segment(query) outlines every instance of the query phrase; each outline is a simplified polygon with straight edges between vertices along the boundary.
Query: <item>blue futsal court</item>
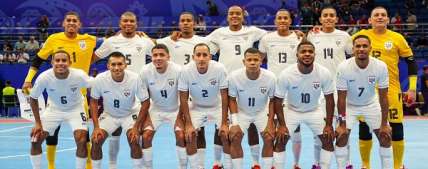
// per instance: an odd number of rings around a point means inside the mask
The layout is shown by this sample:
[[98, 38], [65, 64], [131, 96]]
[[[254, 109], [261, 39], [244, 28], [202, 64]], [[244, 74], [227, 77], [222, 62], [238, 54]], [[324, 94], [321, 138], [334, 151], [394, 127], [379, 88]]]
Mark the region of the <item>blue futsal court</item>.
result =
[[[10, 120], [0, 119], [0, 169], [31, 169], [31, 164], [29, 156], [30, 144], [30, 139], [29, 135], [33, 123], [14, 121], [16, 122], [6, 122]], [[425, 163], [428, 159], [428, 132], [425, 130], [428, 129], [428, 119], [413, 118], [405, 120], [405, 135], [406, 141], [405, 164], [408, 169], [422, 169], [427, 168]], [[170, 126], [164, 124], [158, 131], [155, 137], [153, 147], [154, 169], [175, 169], [178, 163], [176, 156], [174, 136]], [[69, 126], [65, 125], [61, 128], [59, 144], [57, 148], [57, 154], [56, 165], [58, 169], [73, 169], [75, 162], [75, 145]], [[306, 126], [302, 126], [302, 135], [303, 143], [301, 159], [301, 168], [308, 169], [312, 165], [313, 157], [313, 141], [312, 134]], [[121, 136], [121, 147], [118, 160], [118, 168], [123, 169], [128, 168], [132, 168], [129, 153], [129, 148], [125, 137]], [[213, 142], [212, 137], [214, 132], [214, 128], [211, 124], [206, 130], [207, 142], [206, 161], [205, 165], [207, 169], [211, 168], [213, 160]], [[360, 163], [357, 140], [357, 128], [355, 127], [352, 133], [351, 140], [351, 157], [355, 168], [360, 168]], [[376, 169], [380, 168], [380, 163], [378, 153], [378, 147], [377, 140], [374, 141], [372, 155], [372, 168]], [[243, 142], [245, 168], [250, 168], [251, 160], [246, 138]], [[286, 168], [291, 168], [293, 160], [291, 149], [291, 144], [287, 146], [286, 164]], [[107, 168], [108, 158], [108, 141], [104, 143], [103, 168]], [[42, 168], [46, 168], [46, 155], [43, 156]], [[335, 159], [332, 159], [332, 168], [335, 168]]]

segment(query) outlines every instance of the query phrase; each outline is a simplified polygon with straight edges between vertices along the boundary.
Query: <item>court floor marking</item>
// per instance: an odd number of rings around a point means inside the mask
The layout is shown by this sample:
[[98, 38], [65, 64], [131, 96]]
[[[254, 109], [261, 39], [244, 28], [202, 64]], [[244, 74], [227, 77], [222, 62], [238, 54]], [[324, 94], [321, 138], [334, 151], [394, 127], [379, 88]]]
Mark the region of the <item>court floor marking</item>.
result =
[[[12, 158], [25, 157], [30, 156], [30, 154], [22, 154], [18, 155], [14, 155], [4, 156], [0, 156], [0, 159], [8, 159]], [[76, 150], [76, 147], [71, 147], [73, 148], [62, 149], [55, 151], [58, 152], [56, 153], [69, 151]], [[46, 154], [46, 152], [43, 152], [43, 154]]]
[[34, 126], [32, 125], [28, 125], [28, 126], [14, 127], [15, 128], [4, 129], [0, 130], [0, 133], [4, 133], [13, 131], [22, 129], [26, 128], [30, 128]]

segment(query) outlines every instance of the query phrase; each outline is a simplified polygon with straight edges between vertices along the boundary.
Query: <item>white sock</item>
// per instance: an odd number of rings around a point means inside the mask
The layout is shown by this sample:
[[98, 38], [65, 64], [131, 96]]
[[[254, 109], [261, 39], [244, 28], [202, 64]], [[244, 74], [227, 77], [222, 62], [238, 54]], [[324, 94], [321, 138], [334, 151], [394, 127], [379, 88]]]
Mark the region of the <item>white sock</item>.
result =
[[278, 169], [283, 169], [285, 165], [285, 151], [281, 152], [274, 152], [273, 156], [274, 160], [273, 163], [275, 168]]
[[337, 165], [338, 166], [337, 168], [341, 169], [346, 168], [347, 162], [348, 159], [347, 159], [349, 152], [348, 150], [348, 146], [342, 147], [335, 146], [335, 153]]
[[314, 139], [314, 164], [318, 165], [320, 162], [320, 155], [322, 146], [320, 145], [322, 145], [321, 141], [318, 136], [315, 136]]
[[232, 169], [232, 160], [230, 154], [223, 153], [223, 168], [226, 169]]
[[102, 159], [98, 160], [93, 160], [92, 158], [92, 165], [93, 169], [101, 169], [102, 161]]
[[152, 148], [150, 147], [146, 149], [141, 150], [143, 151], [143, 166], [147, 169], [151, 169], [153, 168], [152, 153]]
[[273, 167], [273, 157], [262, 157], [263, 164], [263, 168], [270, 169]]
[[198, 159], [199, 163], [198, 164], [199, 168], [206, 168], [204, 167], [205, 165], [205, 151], [206, 153], [205, 149], [206, 150], [205, 148], [200, 148], [202, 149], [198, 149], [197, 152]]
[[320, 165], [321, 169], [330, 169], [330, 165], [331, 157], [333, 154], [334, 153], [323, 149], [321, 149], [320, 156]]
[[176, 146], [177, 155], [179, 160], [179, 164], [181, 169], [186, 169], [187, 167], [187, 156], [186, 149], [184, 147]]
[[109, 161], [109, 169], [117, 169], [117, 161]]
[[30, 155], [30, 158], [32, 166], [33, 169], [41, 169], [42, 154], [37, 154], [39, 155]]
[[237, 159], [232, 159], [232, 161], [233, 169], [242, 169], [242, 164], [243, 166], [242, 162], [243, 164], [243, 159], [241, 158], [235, 158]]
[[193, 169], [198, 169], [198, 163], [199, 165], [198, 157], [197, 153], [196, 153], [192, 155], [188, 155], [189, 162], [190, 164], [190, 168]]
[[76, 169], [85, 169], [86, 167], [86, 162], [87, 158], [85, 157], [86, 158], [77, 157], [76, 155]]
[[252, 161], [252, 166], [257, 165], [259, 165], [260, 148], [260, 147], [257, 143], [257, 145], [254, 145], [250, 146], [251, 153], [252, 159], [253, 163]]
[[214, 164], [216, 164], [220, 165], [221, 163], [221, 158], [223, 151], [223, 146], [218, 145], [214, 145]]
[[296, 134], [295, 132], [292, 138], [291, 137], [292, 141], [292, 149], [294, 157], [294, 164], [299, 164], [300, 159], [301, 147], [302, 143], [301, 138], [302, 140], [301, 136], [301, 132], [297, 132]]
[[381, 160], [381, 163], [382, 169], [389, 169], [393, 168], [392, 166], [393, 162], [392, 157], [392, 148], [390, 147], [388, 148], [380, 147], [379, 152]]
[[133, 168], [134, 169], [139, 169], [143, 168], [143, 165], [141, 163], [142, 160], [140, 159], [136, 159], [132, 158]]
[[115, 169], [117, 165], [117, 157], [119, 152], [120, 144], [120, 136], [111, 136], [109, 140], [109, 165], [110, 169], [114, 168]]
[[348, 154], [347, 157], [346, 162], [347, 160], [347, 165], [352, 165], [351, 160], [350, 146], [350, 144], [348, 144], [347, 147]]

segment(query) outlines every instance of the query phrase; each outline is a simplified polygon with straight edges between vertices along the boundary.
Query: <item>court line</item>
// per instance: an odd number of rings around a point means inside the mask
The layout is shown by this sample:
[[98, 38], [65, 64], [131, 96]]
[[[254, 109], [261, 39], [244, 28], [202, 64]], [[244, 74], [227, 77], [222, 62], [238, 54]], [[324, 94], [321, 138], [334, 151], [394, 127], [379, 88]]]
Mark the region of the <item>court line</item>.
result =
[[[0, 156], [0, 159], [7, 159], [11, 158], [24, 157], [30, 156], [30, 154], [19, 154], [21, 155], [16, 155], [4, 156]], [[76, 150], [76, 147], [71, 148], [58, 150], [55, 152], [59, 153], [57, 152], [63, 152], [67, 151]], [[43, 152], [43, 154], [46, 154], [46, 152]]]
[[27, 125], [29, 126], [24, 126], [18, 127], [7, 129], [0, 130], [0, 133], [4, 133], [13, 131], [22, 129], [26, 128], [30, 128], [34, 126], [32, 125]]

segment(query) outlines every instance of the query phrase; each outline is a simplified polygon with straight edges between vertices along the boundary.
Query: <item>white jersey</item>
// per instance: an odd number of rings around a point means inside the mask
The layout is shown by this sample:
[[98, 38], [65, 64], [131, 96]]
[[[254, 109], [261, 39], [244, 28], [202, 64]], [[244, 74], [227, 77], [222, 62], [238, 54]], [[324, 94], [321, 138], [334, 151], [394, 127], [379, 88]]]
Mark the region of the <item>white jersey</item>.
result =
[[154, 43], [149, 38], [143, 37], [136, 35], [132, 38], [127, 38], [120, 34], [119, 35], [110, 37], [104, 41], [101, 45], [95, 52], [96, 55], [101, 58], [104, 58], [114, 52], [120, 52], [126, 56], [126, 62], [128, 65], [127, 69], [133, 72], [138, 73], [140, 70], [142, 65], [146, 64], [147, 56], [151, 56], [151, 50], [154, 46]]
[[337, 66], [346, 59], [346, 54], [352, 54], [352, 39], [348, 33], [340, 30], [335, 29], [334, 31], [330, 33], [320, 32], [316, 34], [312, 33], [309, 33], [307, 39], [313, 43], [315, 47], [315, 62], [320, 64], [325, 67], [330, 71], [332, 76], [334, 77], [336, 73]]
[[257, 80], [251, 80], [247, 77], [245, 68], [241, 68], [231, 73], [228, 79], [229, 87], [229, 96], [237, 98], [238, 111], [250, 115], [255, 115], [260, 112], [267, 113], [267, 107], [269, 99], [273, 98], [275, 89], [275, 83], [276, 79], [274, 74], [268, 70], [262, 69], [259, 76]]
[[368, 66], [364, 69], [359, 68], [354, 58], [349, 59], [341, 63], [338, 68], [337, 79], [337, 90], [343, 90], [347, 91], [347, 103], [358, 106], [371, 104], [378, 100], [376, 92], [376, 88], [388, 88], [389, 84], [389, 80], [387, 67], [385, 63], [375, 58], [369, 57], [369, 62]]
[[[166, 38], [158, 39], [157, 42], [159, 44], [163, 44], [167, 46], [171, 57], [171, 61], [180, 65], [185, 65], [192, 61], [192, 57], [195, 44], [203, 43], [207, 44], [211, 48], [212, 44], [211, 46], [207, 38], [196, 35], [193, 35], [192, 38], [187, 39], [181, 38], [176, 41], [173, 41], [170, 36], [164, 37]], [[214, 54], [217, 52], [212, 49], [211, 49], [210, 53]]]
[[263, 53], [266, 53], [267, 59], [267, 66], [268, 70], [272, 71], [277, 77], [281, 72], [281, 71], [294, 64], [297, 63], [297, 56], [296, 58], [297, 47], [301, 40], [299, 40], [298, 36], [293, 32], [289, 35], [284, 37], [279, 35], [277, 31], [266, 34], [266, 35], [261, 38], [258, 49]]
[[76, 110], [80, 110], [83, 104], [83, 96], [81, 93], [81, 88], [90, 88], [90, 78], [84, 71], [79, 69], [69, 68], [69, 76], [65, 79], [57, 79], [54, 74], [53, 69], [51, 68], [41, 73], [35, 82], [34, 86], [31, 91], [30, 97], [36, 99], [42, 94], [45, 89], [48, 95], [48, 103], [47, 108], [50, 109], [57, 110], [65, 112], [70, 112]]
[[314, 66], [312, 72], [305, 74], [301, 73], [298, 69], [297, 64], [295, 64], [286, 69], [279, 75], [277, 84], [275, 92], [275, 96], [281, 98], [287, 97], [287, 103], [288, 108], [298, 112], [308, 112], [317, 109], [320, 104], [319, 100], [322, 92], [325, 95], [332, 94], [335, 89], [333, 81], [333, 78], [329, 72], [329, 70], [322, 66], [314, 62]]
[[181, 66], [169, 61], [168, 64], [167, 69], [163, 74], [158, 73], [154, 65], [151, 63], [143, 67], [140, 73], [140, 76], [144, 85], [145, 85], [149, 92], [152, 103], [150, 107], [150, 111], [155, 110], [153, 111], [170, 112], [175, 112], [178, 108], [178, 79], [180, 75], [181, 70]]
[[242, 68], [245, 66], [241, 63], [244, 57], [244, 52], [249, 48], [253, 47], [254, 43], [258, 41], [267, 33], [266, 31], [253, 26], [243, 26], [241, 30], [237, 31], [232, 31], [227, 27], [222, 27], [215, 30], [210, 34], [207, 37], [210, 41], [212, 43], [220, 50], [219, 62], [224, 64], [228, 72], [231, 72], [240, 68]]
[[112, 79], [111, 71], [107, 71], [100, 74], [96, 77], [90, 94], [92, 98], [96, 99], [103, 98], [103, 103], [104, 111], [114, 117], [124, 117], [134, 113], [138, 112], [140, 107], [138, 102], [136, 98], [141, 101], [148, 99], [147, 89], [142, 85], [140, 80], [138, 74], [132, 72], [128, 70], [125, 70], [124, 78], [121, 82], [117, 82]]
[[228, 88], [228, 85], [226, 77], [226, 70], [223, 64], [219, 63], [215, 61], [211, 60], [209, 63], [207, 72], [201, 75], [197, 70], [195, 61], [190, 63], [184, 67], [179, 80], [179, 85], [178, 87], [179, 91], [189, 91], [189, 94], [192, 99], [192, 103], [197, 109], [198, 107], [207, 108], [218, 107], [220, 104], [220, 89], [224, 89]]

